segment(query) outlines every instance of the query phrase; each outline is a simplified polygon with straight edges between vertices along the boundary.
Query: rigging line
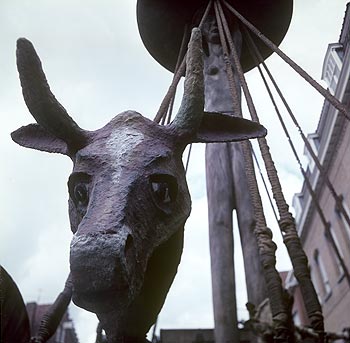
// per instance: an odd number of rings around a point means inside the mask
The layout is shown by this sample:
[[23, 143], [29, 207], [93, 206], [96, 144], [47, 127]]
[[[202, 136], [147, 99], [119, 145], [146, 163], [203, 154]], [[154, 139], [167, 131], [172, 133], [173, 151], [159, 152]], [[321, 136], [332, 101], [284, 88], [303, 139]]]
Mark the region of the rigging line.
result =
[[[225, 32], [230, 48], [234, 63], [235, 69], [239, 77], [240, 81], [246, 100], [249, 111], [253, 121], [259, 122], [259, 120], [255, 106], [246, 81], [244, 75], [236, 49], [231, 37], [230, 33], [221, 5], [218, 5], [222, 19], [225, 20], [224, 25]], [[274, 197], [278, 199], [276, 199], [277, 206], [280, 212], [286, 209], [288, 212], [288, 206], [285, 201], [284, 198], [277, 174], [267, 142], [265, 138], [259, 138], [258, 140], [260, 148], [262, 152], [267, 169], [272, 188], [274, 192]]]
[[[183, 61], [185, 61], [186, 55], [185, 48], [186, 50], [186, 38], [188, 38], [189, 29], [189, 25], [186, 25], [184, 34], [179, 53], [178, 58], [176, 65], [175, 70], [178, 74], [179, 69], [182, 65]], [[167, 124], [169, 124], [171, 120], [172, 113], [176, 94], [177, 84], [176, 84], [173, 95], [172, 95], [169, 108], [168, 111], [168, 115]], [[199, 25], [199, 28], [203, 28], [202, 27], [207, 17], [212, 6], [212, 0], [210, 0]], [[188, 170], [192, 149], [192, 142], [189, 147], [189, 149], [186, 162], [185, 170], [185, 174], [186, 176]], [[163, 116], [162, 125], [164, 125], [165, 120], [166, 116]], [[184, 55], [181, 65], [180, 62], [181, 58], [179, 57], [183, 55]]]
[[188, 152], [186, 164], [185, 169], [185, 175], [186, 175], [188, 170], [190, 158], [192, 149], [192, 142], [189, 146], [189, 150]]
[[[188, 41], [189, 35], [189, 26], [186, 22], [185, 26], [181, 44], [178, 56], [177, 55], [177, 60], [175, 68], [175, 74], [178, 70], [181, 62], [186, 52], [186, 42]], [[167, 124], [169, 124], [171, 120], [176, 94], [177, 88], [175, 88], [174, 93], [171, 99], [167, 115], [163, 114], [163, 116], [161, 124], [164, 125], [167, 118]]]
[[313, 194], [312, 199], [315, 204], [321, 220], [324, 226], [327, 238], [330, 242], [335, 253], [343, 269], [345, 275], [350, 287], [350, 275], [346, 265], [345, 264], [342, 256], [332, 234], [330, 224], [326, 219], [323, 211], [321, 207], [318, 199], [313, 189], [312, 189], [310, 180], [307, 175], [307, 174], [302, 166], [301, 162], [294, 145], [288, 130], [282, 117], [267, 81], [262, 71], [260, 66], [258, 64], [258, 69], [268, 93], [271, 100], [275, 108], [276, 113], [279, 119], [281, 125], [287, 138], [294, 155], [295, 156], [304, 179], [307, 179], [307, 186], [310, 193], [310, 187]]
[[272, 209], [274, 214], [274, 216], [277, 222], [277, 224], [279, 220], [277, 215], [276, 210], [274, 205], [269, 191], [267, 185], [266, 181], [259, 163], [257, 157], [253, 148], [252, 149], [252, 153], [256, 164], [260, 175], [266, 192]]
[[[274, 98], [270, 88], [264, 75], [261, 69], [260, 65], [257, 65], [258, 69], [273, 105], [282, 127], [287, 138], [301, 170], [305, 180], [306, 177], [308, 181], [308, 188], [311, 187], [311, 192], [309, 192], [313, 194], [312, 199], [315, 203], [316, 207], [326, 231], [326, 236], [330, 242], [337, 257], [343, 269], [345, 275], [350, 286], [350, 275], [348, 270], [345, 264], [342, 256], [331, 232], [330, 224], [327, 221], [322, 210], [315, 192], [312, 188], [311, 183], [306, 173], [303, 168], [299, 157], [296, 150], [293, 142]], [[250, 39], [249, 34], [245, 28], [245, 32], [248, 37], [248, 47], [253, 57], [257, 63], [261, 62], [262, 58], [257, 47], [255, 46], [254, 42]], [[279, 95], [285, 100], [280, 90], [274, 81], [274, 86], [277, 86]], [[261, 63], [265, 66], [265, 70], [268, 69], [265, 63], [263, 62]], [[274, 80], [270, 72], [268, 72], [268, 75]], [[292, 112], [291, 113], [295, 120], [296, 119]], [[288, 107], [291, 112], [289, 105]]]
[[233, 71], [228, 46], [226, 41], [222, 24], [220, 25], [218, 17], [216, 11], [216, 1], [214, 5], [217, 24], [219, 33], [220, 41], [223, 51], [223, 56], [225, 64], [225, 67], [228, 79], [229, 88], [231, 95], [232, 99], [233, 113], [238, 116], [242, 118], [242, 112], [241, 108], [239, 91], [240, 85], [238, 81], [238, 87]]
[[232, 67], [232, 63], [230, 59], [230, 55], [224, 32], [223, 27], [221, 23], [219, 23], [219, 19], [216, 12], [216, 3], [214, 3], [215, 12], [218, 29], [219, 33], [220, 41], [223, 51], [223, 56], [228, 79], [229, 87], [232, 99], [233, 113], [238, 116], [242, 118], [242, 113], [240, 101], [239, 91], [240, 83], [236, 84], [235, 78]]
[[[276, 340], [287, 341], [291, 333], [288, 327], [288, 311], [283, 296], [283, 289], [281, 279], [276, 269], [276, 259], [275, 254], [277, 247], [272, 238], [272, 231], [267, 227], [261, 199], [254, 169], [254, 165], [249, 142], [243, 141], [241, 145], [246, 167], [246, 172], [248, 187], [251, 196], [256, 222], [254, 226], [254, 233], [256, 237], [259, 251], [260, 259], [263, 266], [265, 279], [267, 286], [274, 326], [276, 331]], [[231, 52], [234, 48], [230, 32], [220, 4], [217, 0], [214, 4], [216, 18], [219, 30], [219, 34], [223, 34], [223, 27], [226, 32], [226, 38], [230, 46]], [[235, 59], [239, 60], [236, 50]], [[224, 36], [220, 38], [221, 41], [225, 39]], [[239, 77], [242, 87], [242, 78]]]
[[162, 102], [154, 120], [157, 123], [159, 123], [164, 114], [167, 110], [169, 106], [170, 102], [176, 91], [177, 86], [181, 78], [185, 71], [186, 63], [186, 58], [185, 56], [177, 72], [174, 74], [172, 82]]
[[[219, 35], [221, 44], [223, 48], [226, 65], [226, 72], [227, 70], [229, 84], [233, 99], [235, 99], [234, 103], [238, 103], [237, 98], [238, 100], [238, 92], [235, 86], [236, 81], [234, 76], [232, 67], [232, 63], [229, 58], [230, 54], [229, 53], [228, 47], [225, 36], [224, 29], [218, 6], [218, 1], [215, 1], [214, 6], [216, 19], [218, 27]], [[259, 218], [261, 225], [266, 226], [265, 218], [263, 213], [262, 204], [258, 204], [261, 205], [257, 207], [256, 210], [260, 214]], [[245, 156], [246, 161], [252, 160], [251, 152]], [[254, 168], [253, 162], [250, 165], [247, 161], [247, 169], [253, 170]], [[248, 147], [246, 151], [250, 150], [250, 146], [248, 142]], [[256, 193], [254, 191], [254, 197], [257, 193], [259, 196], [259, 191]], [[241, 117], [242, 114], [240, 108], [239, 113]], [[256, 178], [254, 177], [254, 181], [256, 182]], [[255, 189], [258, 189], [257, 184]], [[237, 80], [240, 82], [240, 79]], [[249, 180], [252, 182], [253, 180]]]
[[[159, 123], [164, 115], [167, 111], [172, 98], [173, 98], [176, 91], [177, 86], [181, 78], [185, 73], [186, 65], [186, 53], [183, 58], [181, 64], [180, 64], [178, 69], [174, 74], [173, 79], [165, 96], [155, 117], [154, 120], [157, 123]], [[207, 17], [212, 6], [213, 0], [210, 0], [207, 6], [199, 25], [198, 28], [201, 29]]]
[[307, 149], [320, 172], [321, 177], [328, 187], [331, 193], [335, 200], [336, 204], [341, 212], [348, 225], [350, 226], [350, 217], [343, 204], [343, 196], [338, 195], [325, 170], [310, 144], [301, 127], [293, 113], [289, 105], [277, 84], [269, 69], [263, 59], [257, 47], [254, 43], [249, 33], [245, 27], [243, 27], [244, 34], [248, 40], [249, 48], [252, 47], [254, 51], [253, 55], [255, 53], [259, 61], [258, 62], [262, 64], [265, 70], [274, 86], [284, 105], [293, 122], [297, 128], [300, 134]]
[[[294, 217], [289, 211], [289, 207], [284, 197], [280, 181], [278, 175], [266, 138], [257, 138], [269, 180], [271, 185], [273, 196], [276, 202], [280, 217], [279, 224], [283, 236], [284, 242], [286, 246], [297, 278], [301, 286], [305, 304], [309, 318], [314, 329], [320, 333], [320, 341], [323, 341], [324, 333], [324, 325], [322, 311], [313, 283], [312, 283], [306, 255], [303, 249], [296, 230]], [[234, 62], [235, 69], [238, 74], [244, 93], [250, 114], [253, 120], [259, 122], [258, 116], [250, 93], [243, 72], [235, 47], [231, 38], [228, 26], [221, 5], [219, 5], [221, 10], [221, 16], [223, 21], [227, 39], [229, 44]], [[287, 322], [284, 322], [280, 332], [289, 332]]]
[[[166, 111], [168, 111], [168, 117], [167, 124], [170, 123], [176, 94], [177, 86], [182, 76], [185, 72], [186, 66], [186, 56], [187, 52], [185, 52], [186, 47], [185, 43], [186, 39], [185, 37], [188, 33], [189, 25], [186, 25], [184, 31], [183, 39], [181, 45], [178, 57], [172, 82], [162, 102], [154, 120], [158, 124], [162, 119], [162, 124], [163, 126], [165, 121], [166, 115]], [[213, 3], [213, 0], [209, 0], [208, 4], [198, 27], [201, 29], [208, 15]], [[192, 148], [192, 142], [190, 145], [186, 163], [185, 171], [185, 175], [187, 174]], [[157, 317], [152, 337], [152, 343], [155, 336], [156, 327], [158, 320], [158, 315]], [[181, 57], [179, 56], [184, 55], [180, 64]]]
[[[168, 110], [168, 115], [167, 124], [170, 124], [171, 119], [177, 86], [181, 78], [185, 71], [186, 63], [186, 56], [187, 52], [184, 54], [186, 39], [188, 35], [188, 30], [189, 26], [186, 25], [181, 46], [176, 65], [173, 80], [170, 86], [166, 95], [163, 100], [155, 118], [154, 121], [158, 123], [162, 120], [162, 125], [164, 125], [166, 118], [166, 113]], [[201, 29], [207, 17], [212, 6], [213, 0], [209, 0], [208, 4], [198, 27]], [[185, 168], [185, 174], [187, 174], [192, 148], [192, 144], [190, 144]], [[180, 62], [182, 54], [184, 55], [181, 63]]]
[[[176, 90], [177, 90], [176, 88], [173, 96], [171, 99], [169, 107], [167, 116], [164, 116], [162, 121], [162, 125], [164, 125], [165, 124], [165, 120], [166, 120], [166, 124], [171, 124], [170, 123], [172, 118], [173, 109], [176, 95]], [[166, 119], [167, 117], [167, 121]]]
[[223, 1], [224, 5], [247, 27], [259, 38], [273, 51], [277, 54], [292, 68], [302, 77], [315, 89], [325, 98], [340, 112], [350, 121], [350, 114], [348, 110], [344, 104], [335, 97], [327, 90], [325, 89], [319, 84], [303, 69], [283, 52], [271, 41], [265, 36], [253, 25], [247, 20], [237, 11], [229, 4], [224, 0]]
[[151, 343], [155, 343], [157, 342], [156, 339], [156, 330], [158, 322], [159, 316], [157, 316], [156, 321], [153, 327], [151, 342]]

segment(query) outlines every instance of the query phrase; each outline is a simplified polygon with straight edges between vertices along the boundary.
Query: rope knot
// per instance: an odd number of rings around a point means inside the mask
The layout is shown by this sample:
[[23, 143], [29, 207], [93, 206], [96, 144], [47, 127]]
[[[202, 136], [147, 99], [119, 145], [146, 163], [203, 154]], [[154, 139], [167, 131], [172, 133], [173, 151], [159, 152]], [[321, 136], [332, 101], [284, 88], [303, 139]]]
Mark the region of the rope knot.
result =
[[279, 221], [278, 222], [281, 229], [284, 233], [286, 233], [292, 229], [294, 228], [295, 221], [291, 213], [290, 212], [286, 212], [288, 213], [285, 213], [281, 216]]

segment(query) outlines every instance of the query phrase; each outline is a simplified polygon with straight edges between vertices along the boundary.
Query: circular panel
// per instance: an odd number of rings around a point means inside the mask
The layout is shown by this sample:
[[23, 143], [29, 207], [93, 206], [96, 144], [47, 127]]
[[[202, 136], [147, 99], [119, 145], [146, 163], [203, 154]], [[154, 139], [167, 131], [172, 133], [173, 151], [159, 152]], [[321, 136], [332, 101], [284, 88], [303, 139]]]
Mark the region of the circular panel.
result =
[[[198, 10], [206, 7], [208, 0], [138, 0], [137, 5], [137, 17], [140, 35], [145, 46], [151, 55], [163, 66], [170, 71], [174, 71], [184, 32], [186, 25], [192, 25], [192, 20]], [[293, 0], [228, 0], [229, 3], [261, 32], [277, 45], [281, 43], [289, 27], [292, 15], [293, 5]], [[255, 67], [256, 65], [250, 55], [247, 47], [243, 41], [241, 60], [242, 65], [245, 72]], [[264, 59], [273, 54], [271, 50], [253, 34], [251, 34]], [[234, 15], [227, 11], [223, 5], [226, 15]]]

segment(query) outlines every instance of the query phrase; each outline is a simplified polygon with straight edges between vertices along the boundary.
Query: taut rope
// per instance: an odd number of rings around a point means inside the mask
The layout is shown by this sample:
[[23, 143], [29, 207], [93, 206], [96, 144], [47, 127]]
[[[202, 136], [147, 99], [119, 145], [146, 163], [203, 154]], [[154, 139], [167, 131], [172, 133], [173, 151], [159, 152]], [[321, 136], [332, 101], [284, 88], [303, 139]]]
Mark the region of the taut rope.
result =
[[[276, 263], [275, 250], [276, 252], [276, 245], [272, 240], [272, 232], [267, 226], [255, 173], [252, 155], [249, 142], [243, 141], [241, 144], [245, 161], [248, 187], [252, 198], [256, 223], [254, 230], [257, 240], [261, 260], [264, 270], [264, 274], [267, 285], [268, 292], [274, 325], [276, 333], [275, 340], [287, 342], [293, 335], [288, 326], [288, 311], [284, 299], [282, 282], [278, 272], [275, 267]], [[235, 70], [238, 75], [240, 83], [247, 101], [247, 104], [254, 121], [259, 122], [247, 85], [244, 78], [244, 73], [240, 64], [239, 58], [231, 36], [229, 28], [220, 3], [217, 0], [214, 4], [220, 36], [222, 43], [226, 39], [229, 45], [234, 64]], [[229, 74], [233, 75], [231, 64], [228, 71], [230, 85], [232, 81]], [[223, 52], [229, 57], [228, 50]]]
[[[311, 280], [307, 257], [302, 247], [296, 228], [295, 221], [292, 215], [289, 211], [289, 207], [285, 199], [277, 171], [266, 138], [257, 138], [265, 166], [279, 214], [279, 226], [292, 263], [295, 275], [299, 282], [304, 295], [305, 305], [312, 325], [315, 330], [320, 333], [321, 342], [323, 341], [324, 329], [322, 310], [318, 300], [317, 294]], [[229, 33], [229, 29], [221, 7], [221, 14], [224, 24], [226, 36], [229, 43], [236, 71], [240, 79], [241, 85], [246, 98], [248, 108], [253, 121], [260, 122], [250, 93], [243, 72], [235, 47]]]
[[[337, 245], [331, 232], [330, 223], [326, 221], [324, 213], [321, 208], [315, 192], [312, 188], [310, 181], [305, 171], [302, 166], [301, 162], [291, 138], [269, 86], [260, 66], [258, 64], [258, 69], [268, 93], [282, 127], [290, 145], [306, 183], [306, 185], [322, 221], [325, 228], [326, 236], [329, 240], [340, 263], [349, 284], [350, 286], [350, 275]], [[333, 186], [330, 181], [313, 150], [309, 142], [302, 131], [295, 117], [266, 65], [262, 60], [261, 56], [257, 48], [254, 44], [248, 32], [245, 32], [247, 36], [248, 45], [251, 49], [251, 53], [257, 63], [262, 63], [269, 76], [288, 111], [293, 121], [296, 125], [305, 143], [309, 150], [313, 155], [317, 166], [318, 166], [323, 179], [328, 181], [327, 184], [330, 189], [333, 190], [332, 194], [335, 198], [337, 205], [339, 201], [342, 203], [341, 197], [338, 196], [335, 191]], [[295, 272], [295, 275], [302, 289], [303, 298], [305, 303], [307, 302], [308, 294], [303, 292], [306, 285], [301, 284], [304, 282], [307, 280], [299, 280], [299, 276]], [[306, 308], [310, 318], [309, 310], [310, 309]], [[307, 265], [303, 267], [307, 269]], [[344, 212], [346, 210], [342, 207]], [[307, 287], [305, 291], [308, 291]]]

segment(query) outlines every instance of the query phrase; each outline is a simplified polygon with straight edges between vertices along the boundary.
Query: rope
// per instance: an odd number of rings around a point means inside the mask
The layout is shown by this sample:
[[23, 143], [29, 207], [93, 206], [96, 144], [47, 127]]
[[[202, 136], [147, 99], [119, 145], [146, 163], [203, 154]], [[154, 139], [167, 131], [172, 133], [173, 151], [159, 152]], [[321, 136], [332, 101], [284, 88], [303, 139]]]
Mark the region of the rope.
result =
[[[185, 26], [181, 44], [178, 56], [177, 55], [177, 60], [175, 68], [175, 73], [177, 72], [181, 63], [186, 52], [186, 42], [188, 41], [189, 35], [189, 25], [186, 24]], [[176, 87], [173, 94], [171, 98], [169, 107], [167, 110], [168, 114], [167, 116], [163, 113], [161, 125], [165, 124], [166, 117], [167, 119], [167, 124], [169, 124], [171, 120], [175, 98], [177, 87]]]
[[220, 42], [222, 46], [223, 50], [223, 56], [225, 64], [227, 75], [228, 77], [229, 89], [231, 93], [232, 99], [233, 111], [237, 116], [242, 117], [242, 112], [240, 102], [240, 96], [238, 87], [236, 87], [235, 75], [234, 75], [230, 58], [229, 50], [225, 38], [223, 26], [220, 19], [219, 15], [217, 12], [217, 2], [214, 3], [215, 14], [219, 32]]
[[[268, 93], [282, 127], [285, 134], [289, 143], [293, 153], [298, 163], [300, 169], [305, 180], [307, 180], [306, 184], [319, 215], [324, 226], [325, 227], [326, 235], [330, 242], [344, 271], [344, 272], [350, 287], [350, 275], [338, 248], [331, 233], [330, 224], [326, 219], [323, 211], [320, 206], [319, 202], [315, 193], [312, 187], [309, 179], [305, 171], [302, 166], [301, 162], [287, 128], [282, 117], [267, 81], [262, 71], [260, 66], [258, 64], [258, 69]], [[261, 62], [266, 70], [268, 70], [267, 66], [263, 61], [258, 49], [250, 37], [248, 32], [245, 32], [247, 35], [248, 40], [247, 40], [250, 51], [257, 63]], [[268, 76], [273, 79], [275, 88], [277, 85], [270, 72], [269, 71]], [[285, 104], [285, 99], [282, 94], [279, 88], [276, 89], [283, 99]], [[288, 107], [290, 113], [295, 120], [296, 119], [289, 106]], [[329, 178], [325, 176], [329, 182]], [[322, 167], [321, 168], [324, 174], [324, 171]], [[318, 162], [319, 162], [316, 156], [315, 156]]]
[[[279, 224], [287, 250], [291, 259], [295, 275], [301, 287], [309, 318], [314, 329], [320, 333], [320, 337], [323, 341], [324, 329], [322, 311], [321, 306], [318, 300], [316, 291], [312, 283], [306, 255], [303, 249], [299, 238], [297, 232], [294, 219], [292, 215], [289, 211], [289, 207], [284, 197], [276, 168], [274, 164], [266, 138], [259, 138], [258, 142], [265, 165], [268, 177], [271, 183], [272, 191], [278, 210], [280, 217]], [[239, 74], [246, 97], [249, 110], [253, 120], [258, 121], [259, 119], [257, 114], [247, 85], [244, 76], [242, 69], [237, 58], [234, 58], [236, 67]], [[235, 55], [235, 47], [230, 45], [234, 57]], [[276, 104], [274, 103], [276, 109]]]
[[[288, 341], [288, 337], [291, 336], [288, 327], [288, 313], [283, 298], [283, 289], [281, 279], [275, 267], [276, 261], [275, 252], [277, 248], [276, 244], [272, 240], [272, 232], [267, 226], [259, 190], [256, 179], [250, 145], [248, 141], [242, 141], [241, 145], [245, 163], [248, 186], [251, 196], [256, 220], [256, 224], [254, 228], [254, 232], [256, 236], [261, 260], [264, 270], [264, 274], [267, 286], [274, 325], [276, 332], [275, 340]], [[224, 29], [226, 33], [226, 38], [229, 44], [235, 63], [239, 65], [239, 59], [233, 43], [227, 23], [221, 5], [215, 1], [214, 6], [221, 42], [225, 50], [227, 47], [225, 42]], [[228, 69], [229, 83], [231, 84], [230, 89], [234, 89], [233, 78], [229, 76], [234, 73], [229, 72], [230, 68]], [[244, 82], [236, 65], [239, 79], [245, 92]], [[224, 49], [225, 57], [228, 58], [228, 54]]]
[[344, 104], [343, 104], [328, 91], [319, 84], [304, 70], [290, 58], [284, 53], [271, 41], [265, 36], [228, 3], [224, 0], [222, 0], [227, 9], [231, 12], [247, 27], [259, 38], [274, 52], [277, 54], [291, 67], [302, 77], [315, 89], [325, 98], [341, 113], [350, 121], [350, 114], [348, 110]]
[[192, 144], [190, 144], [188, 153], [187, 158], [185, 169], [185, 175], [186, 175], [188, 170], [190, 158], [192, 149]]
[[255, 164], [256, 164], [260, 175], [265, 189], [267, 195], [275, 218], [277, 223], [278, 223], [278, 217], [276, 212], [275, 207], [273, 204], [271, 196], [267, 186], [267, 184], [261, 168], [256, 155], [254, 149], [252, 149], [252, 153], [254, 158]]
[[152, 343], [156, 343], [156, 330], [158, 322], [159, 317], [158, 315], [155, 323], [153, 327], [151, 342]]
[[258, 49], [254, 43], [248, 31], [243, 26], [243, 30], [249, 44], [249, 47], [254, 50], [253, 57], [255, 52], [258, 59], [258, 63], [261, 63], [269, 77], [275, 88], [287, 111], [296, 127], [299, 133], [302, 138], [305, 145], [320, 173], [322, 179], [326, 184], [335, 200], [336, 204], [343, 216], [349, 226], [350, 226], [350, 218], [348, 213], [344, 207], [343, 202], [343, 197], [337, 194], [330, 180], [321, 163], [310, 144], [301, 127], [293, 113], [290, 107], [282, 93], [270, 71], [264, 61]]
[[[177, 86], [182, 76], [184, 75], [186, 67], [186, 53], [183, 58], [182, 61], [179, 66], [177, 71], [175, 71], [172, 82], [165, 96], [155, 117], [154, 120], [156, 123], [160, 123], [161, 120], [168, 110], [170, 104], [172, 100], [175, 96]], [[199, 25], [199, 29], [201, 29], [207, 17], [212, 6], [212, 0], [210, 0], [207, 6]]]
[[[324, 333], [324, 328], [322, 312], [314, 287], [311, 281], [310, 274], [307, 264], [307, 258], [304, 252], [296, 230], [294, 218], [289, 211], [289, 207], [284, 197], [278, 175], [266, 138], [258, 138], [259, 145], [267, 173], [271, 186], [274, 199], [276, 203], [280, 218], [279, 225], [293, 265], [294, 270], [303, 284], [307, 292], [308, 298], [307, 305], [309, 309], [310, 319], [312, 324], [316, 331], [320, 332], [322, 338]], [[239, 76], [249, 111], [253, 121], [260, 122], [250, 93], [244, 75], [235, 47], [229, 34], [229, 30], [226, 22], [225, 28], [226, 36], [228, 40], [233, 58], [236, 70]], [[287, 321], [280, 327], [282, 334], [287, 334]], [[221, 7], [222, 17], [224, 12]]]

